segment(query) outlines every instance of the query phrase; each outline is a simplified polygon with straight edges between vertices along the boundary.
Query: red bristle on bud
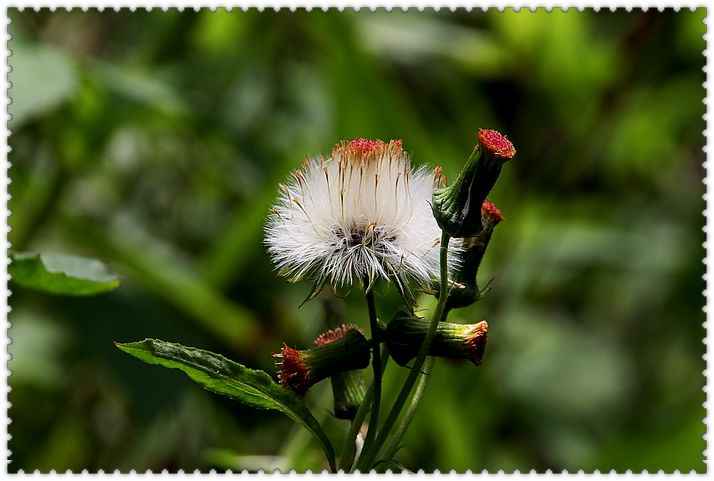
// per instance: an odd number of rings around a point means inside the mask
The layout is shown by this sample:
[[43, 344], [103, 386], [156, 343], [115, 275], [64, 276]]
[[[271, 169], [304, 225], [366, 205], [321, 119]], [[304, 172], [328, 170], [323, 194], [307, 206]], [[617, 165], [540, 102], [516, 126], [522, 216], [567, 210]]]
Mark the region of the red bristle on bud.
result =
[[310, 385], [310, 377], [309, 372], [302, 359], [300, 351], [290, 347], [284, 343], [280, 354], [273, 354], [276, 366], [279, 368], [278, 379], [283, 386], [292, 390], [300, 396], [304, 396]]
[[481, 208], [482, 216], [486, 219], [496, 223], [501, 222], [505, 219], [504, 218], [499, 209], [490, 200], [486, 199], [483, 203]]
[[478, 135], [478, 139], [483, 148], [490, 153], [504, 162], [511, 159], [515, 156], [516, 151], [513, 145], [506, 137], [495, 130], [489, 129], [479, 129]]
[[478, 323], [468, 332], [466, 341], [471, 348], [472, 356], [471, 360], [477, 365], [480, 365], [484, 355], [488, 339], [487, 333], [488, 329], [488, 324], [485, 320]]
[[353, 324], [344, 324], [336, 328], [331, 329], [319, 335], [315, 340], [315, 344], [319, 347], [332, 342], [343, 337], [346, 333], [353, 329], [361, 332], [363, 331]]

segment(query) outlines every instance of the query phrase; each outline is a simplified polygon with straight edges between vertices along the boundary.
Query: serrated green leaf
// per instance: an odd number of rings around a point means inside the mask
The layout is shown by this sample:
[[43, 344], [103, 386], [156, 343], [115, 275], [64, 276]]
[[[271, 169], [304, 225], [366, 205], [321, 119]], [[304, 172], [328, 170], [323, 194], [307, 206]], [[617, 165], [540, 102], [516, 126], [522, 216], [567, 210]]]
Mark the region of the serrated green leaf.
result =
[[98, 260], [70, 255], [59, 254], [11, 253], [10, 258], [9, 272], [13, 281], [21, 286], [45, 292], [59, 295], [80, 296], [95, 295], [116, 289], [120, 283], [119, 277]]
[[145, 339], [144, 341], [129, 343], [115, 343], [119, 349], [145, 362], [183, 371], [188, 376], [207, 390], [227, 396], [251, 407], [259, 409], [273, 409], [284, 413], [294, 421], [301, 423], [318, 441], [326, 454], [331, 470], [335, 471], [335, 457], [333, 447], [318, 422], [295, 394], [277, 384], [266, 372], [247, 368], [218, 354], [212, 352], [154, 339]]

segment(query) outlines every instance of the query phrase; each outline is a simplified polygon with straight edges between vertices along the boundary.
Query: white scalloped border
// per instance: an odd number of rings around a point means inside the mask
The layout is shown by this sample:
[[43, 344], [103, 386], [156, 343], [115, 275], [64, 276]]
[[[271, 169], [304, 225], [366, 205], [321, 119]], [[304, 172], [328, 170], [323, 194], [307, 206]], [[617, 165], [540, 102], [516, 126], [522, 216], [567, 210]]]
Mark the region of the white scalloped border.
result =
[[549, 11], [553, 9], [576, 9], [580, 11], [584, 9], [607, 10], [622, 9], [629, 11], [636, 9], [655, 9], [660, 11], [666, 8], [683, 9], [706, 8], [710, 2], [706, 0], [692, 1], [681, 0], [657, 1], [589, 1], [579, 0], [564, 2], [549, 0], [536, 0], [514, 1], [500, 0], [463, 2], [459, 1], [441, 0], [428, 1], [424, 0], [411, 1], [407, 0], [387, 1], [335, 1], [315, 0], [302, 2], [297, 0], [263, 1], [175, 0], [126, 0], [122, 1], [112, 0], [4, 0], [2, 8], [79, 8], [85, 10], [89, 8], [102, 8], [113, 9], [128, 8], [133, 11], [139, 8], [167, 10], [172, 8], [187, 9], [208, 8], [214, 10], [223, 8], [244, 10], [256, 8], [260, 11], [267, 10], [288, 9], [292, 11], [299, 9], [318, 9], [323, 10], [336, 8], [341, 11], [347, 9], [368, 9], [372, 11], [379, 9], [394, 10], [411, 8], [420, 10], [429, 9], [445, 9], [452, 10], [464, 8], [468, 10], [494, 8], [500, 11], [507, 8], [533, 10], [543, 8]]
[[9, 391], [8, 378], [10, 374], [9, 367], [10, 356], [9, 351], [9, 305], [8, 301], [10, 293], [8, 285], [9, 277], [7, 268], [9, 263], [8, 253], [10, 246], [8, 239], [10, 213], [8, 209], [9, 194], [8, 190], [9, 178], [9, 122], [10, 118], [9, 109], [9, 74], [10, 70], [9, 61], [9, 18], [5, 7], [0, 12], [0, 43], [4, 52], [3, 60], [0, 64], [0, 77], [3, 87], [2, 107], [0, 111], [2, 135], [0, 142], [0, 149], [2, 153], [2, 166], [0, 170], [0, 190], [3, 224], [0, 237], [5, 254], [4, 261], [0, 270], [0, 288], [5, 292], [0, 301], [0, 309], [3, 313], [2, 338], [0, 353], [4, 373], [0, 386], [0, 402], [2, 406], [2, 416], [0, 438], [0, 448], [4, 454], [2, 468], [3, 473], [7, 472], [9, 461], [9, 454], [8, 447], [9, 435], [8, 431], [10, 420], [8, 414], [9, 407], [8, 396]]
[[[133, 11], [137, 9], [190, 9], [207, 8], [213, 11], [224, 8], [245, 10], [255, 8], [259, 10], [295, 9], [318, 10], [335, 9], [404, 10], [408, 8], [425, 9], [481, 9], [494, 8], [500, 11], [508, 8], [533, 10], [543, 8], [549, 11], [553, 9], [626, 9], [655, 9], [661, 11], [665, 8], [683, 9], [707, 8], [705, 40], [705, 92], [705, 164], [706, 176], [703, 182], [706, 186], [704, 215], [706, 220], [704, 229], [706, 257], [703, 261], [706, 267], [704, 297], [706, 318], [704, 325], [706, 331], [705, 344], [705, 407], [707, 414], [704, 423], [706, 427], [704, 459], [707, 469], [707, 476], [712, 474], [712, 431], [710, 364], [712, 353], [712, 343], [710, 315], [714, 315], [714, 300], [711, 289], [712, 247], [711, 235], [714, 231], [714, 212], [712, 192], [711, 136], [712, 114], [711, 86], [712, 68], [711, 29], [714, 16], [714, 7], [710, 8], [707, 1], [694, 1], [641, 2], [583, 1], [560, 2], [547, 0], [511, 2], [502, 0], [485, 2], [421, 1], [359, 2], [321, 1], [269, 1], [225, 2], [213, 0], [156, 0], [152, 1], [130, 0], [121, 1], [103, 0], [90, 1], [86, 0], [5, 0], [0, 6], [0, 42], [4, 56], [0, 69], [3, 95], [0, 150], [3, 154], [0, 172], [0, 209], [5, 220], [0, 238], [5, 250], [5, 261], [0, 269], [0, 287], [5, 294], [0, 301], [0, 309], [3, 313], [2, 346], [1, 355], [4, 372], [0, 386], [1, 421], [0, 446], [4, 461], [0, 473], [5, 477], [10, 456], [8, 426], [11, 421], [8, 416], [9, 370], [9, 320], [8, 253], [10, 246], [8, 239], [9, 227], [8, 192], [9, 148], [9, 75], [11, 68], [9, 64], [9, 8], [30, 9], [48, 8], [52, 10], [75, 8], [86, 10], [91, 8], [112, 9], [128, 8]], [[470, 471], [426, 474], [421, 470], [416, 473], [378, 475], [374, 473], [359, 475], [364, 479], [432, 478], [436, 476], [446, 479], [473, 477], [532, 479], [536, 477], [549, 479], [554, 478], [580, 479], [585, 478], [654, 478], [691, 477], [693, 473], [681, 473], [677, 470], [673, 474], [626, 471], [622, 473], [596, 471], [588, 474], [581, 470], [575, 473], [547, 471], [538, 475], [535, 471], [506, 473], [502, 469], [495, 473]], [[219, 473], [213, 470], [207, 473], [181, 471], [177, 473], [130, 472], [122, 475], [119, 471], [90, 473], [86, 469], [80, 473], [57, 473], [53, 470], [48, 474], [20, 472], [12, 477], [32, 478], [41, 477], [84, 479], [143, 478], [162, 479], [191, 478], [214, 479], [228, 477], [251, 477], [260, 479], [280, 477], [327, 477], [339, 479], [355, 475], [318, 473], [298, 474], [293, 470], [285, 474], [260, 472], [255, 474], [231, 472]]]
[[712, 263], [711, 257], [712, 251], [711, 237], [714, 220], [714, 212], [712, 208], [711, 173], [711, 148], [712, 102], [711, 98], [712, 74], [712, 20], [714, 16], [713, 10], [709, 8], [704, 22], [707, 28], [704, 35], [705, 41], [705, 79], [704, 83], [705, 91], [705, 112], [704, 116], [705, 124], [705, 145], [703, 149], [706, 157], [705, 163], [706, 175], [703, 180], [706, 189], [704, 194], [705, 206], [704, 214], [706, 221], [704, 229], [706, 237], [704, 245], [705, 249], [705, 257], [704, 262], [706, 269], [704, 276], [705, 282], [705, 289], [703, 293], [705, 300], [704, 311], [706, 315], [704, 326], [706, 333], [704, 341], [705, 347], [704, 359], [705, 363], [705, 384], [704, 388], [705, 396], [704, 406], [706, 411], [706, 416], [704, 420], [705, 428], [704, 438], [706, 443], [704, 454], [707, 472], [711, 475], [712, 469], [711, 459], [712, 455], [712, 405], [711, 398], [712, 394], [711, 383], [712, 338], [711, 327], [711, 317], [714, 313], [713, 304], [711, 275]]

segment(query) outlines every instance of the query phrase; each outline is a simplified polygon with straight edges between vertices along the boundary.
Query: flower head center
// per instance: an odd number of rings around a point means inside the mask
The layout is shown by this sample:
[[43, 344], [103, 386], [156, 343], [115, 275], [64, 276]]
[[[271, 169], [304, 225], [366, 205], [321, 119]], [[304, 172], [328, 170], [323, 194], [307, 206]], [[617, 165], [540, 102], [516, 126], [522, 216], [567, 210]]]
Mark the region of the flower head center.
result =
[[396, 238], [395, 234], [387, 234], [384, 228], [375, 222], [370, 222], [362, 225], [354, 225], [345, 230], [339, 227], [334, 229], [334, 234], [338, 239], [340, 244], [348, 248], [362, 247], [372, 249], [378, 251], [384, 250], [384, 243], [395, 242]]

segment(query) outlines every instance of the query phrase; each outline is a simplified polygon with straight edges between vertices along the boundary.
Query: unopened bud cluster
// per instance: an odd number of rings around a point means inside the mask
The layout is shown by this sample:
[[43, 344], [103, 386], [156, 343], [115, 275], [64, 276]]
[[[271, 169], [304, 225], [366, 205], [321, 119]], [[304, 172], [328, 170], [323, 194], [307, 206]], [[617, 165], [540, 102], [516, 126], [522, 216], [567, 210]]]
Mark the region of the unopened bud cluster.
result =
[[[304, 396], [311, 386], [327, 378], [331, 377], [335, 404], [335, 416], [341, 419], [352, 419], [365, 394], [364, 383], [358, 371], [367, 367], [370, 359], [370, 343], [356, 326], [344, 325], [321, 334], [315, 341], [316, 348], [300, 350], [284, 345], [280, 353], [274, 354], [280, 383], [300, 396]], [[479, 366], [485, 353], [488, 325], [485, 320], [475, 324], [458, 324], [442, 322], [438, 325], [437, 332], [428, 354], [443, 358], [467, 360]], [[429, 320], [400, 311], [383, 330], [382, 338], [396, 363], [404, 366], [417, 355], [429, 327]]]
[[[482, 295], [476, 280], [477, 274], [494, 229], [504, 218], [495, 204], [486, 198], [493, 187], [500, 174], [503, 164], [515, 156], [516, 151], [513, 145], [505, 136], [494, 130], [482, 129], [478, 131], [478, 143], [455, 182], [449, 186], [444, 186], [436, 190], [433, 195], [432, 210], [439, 225], [450, 237], [461, 238], [461, 248], [460, 263], [450, 276], [449, 291], [446, 306], [447, 310], [467, 306], [479, 300]], [[436, 295], [442, 295], [435, 284]]]

